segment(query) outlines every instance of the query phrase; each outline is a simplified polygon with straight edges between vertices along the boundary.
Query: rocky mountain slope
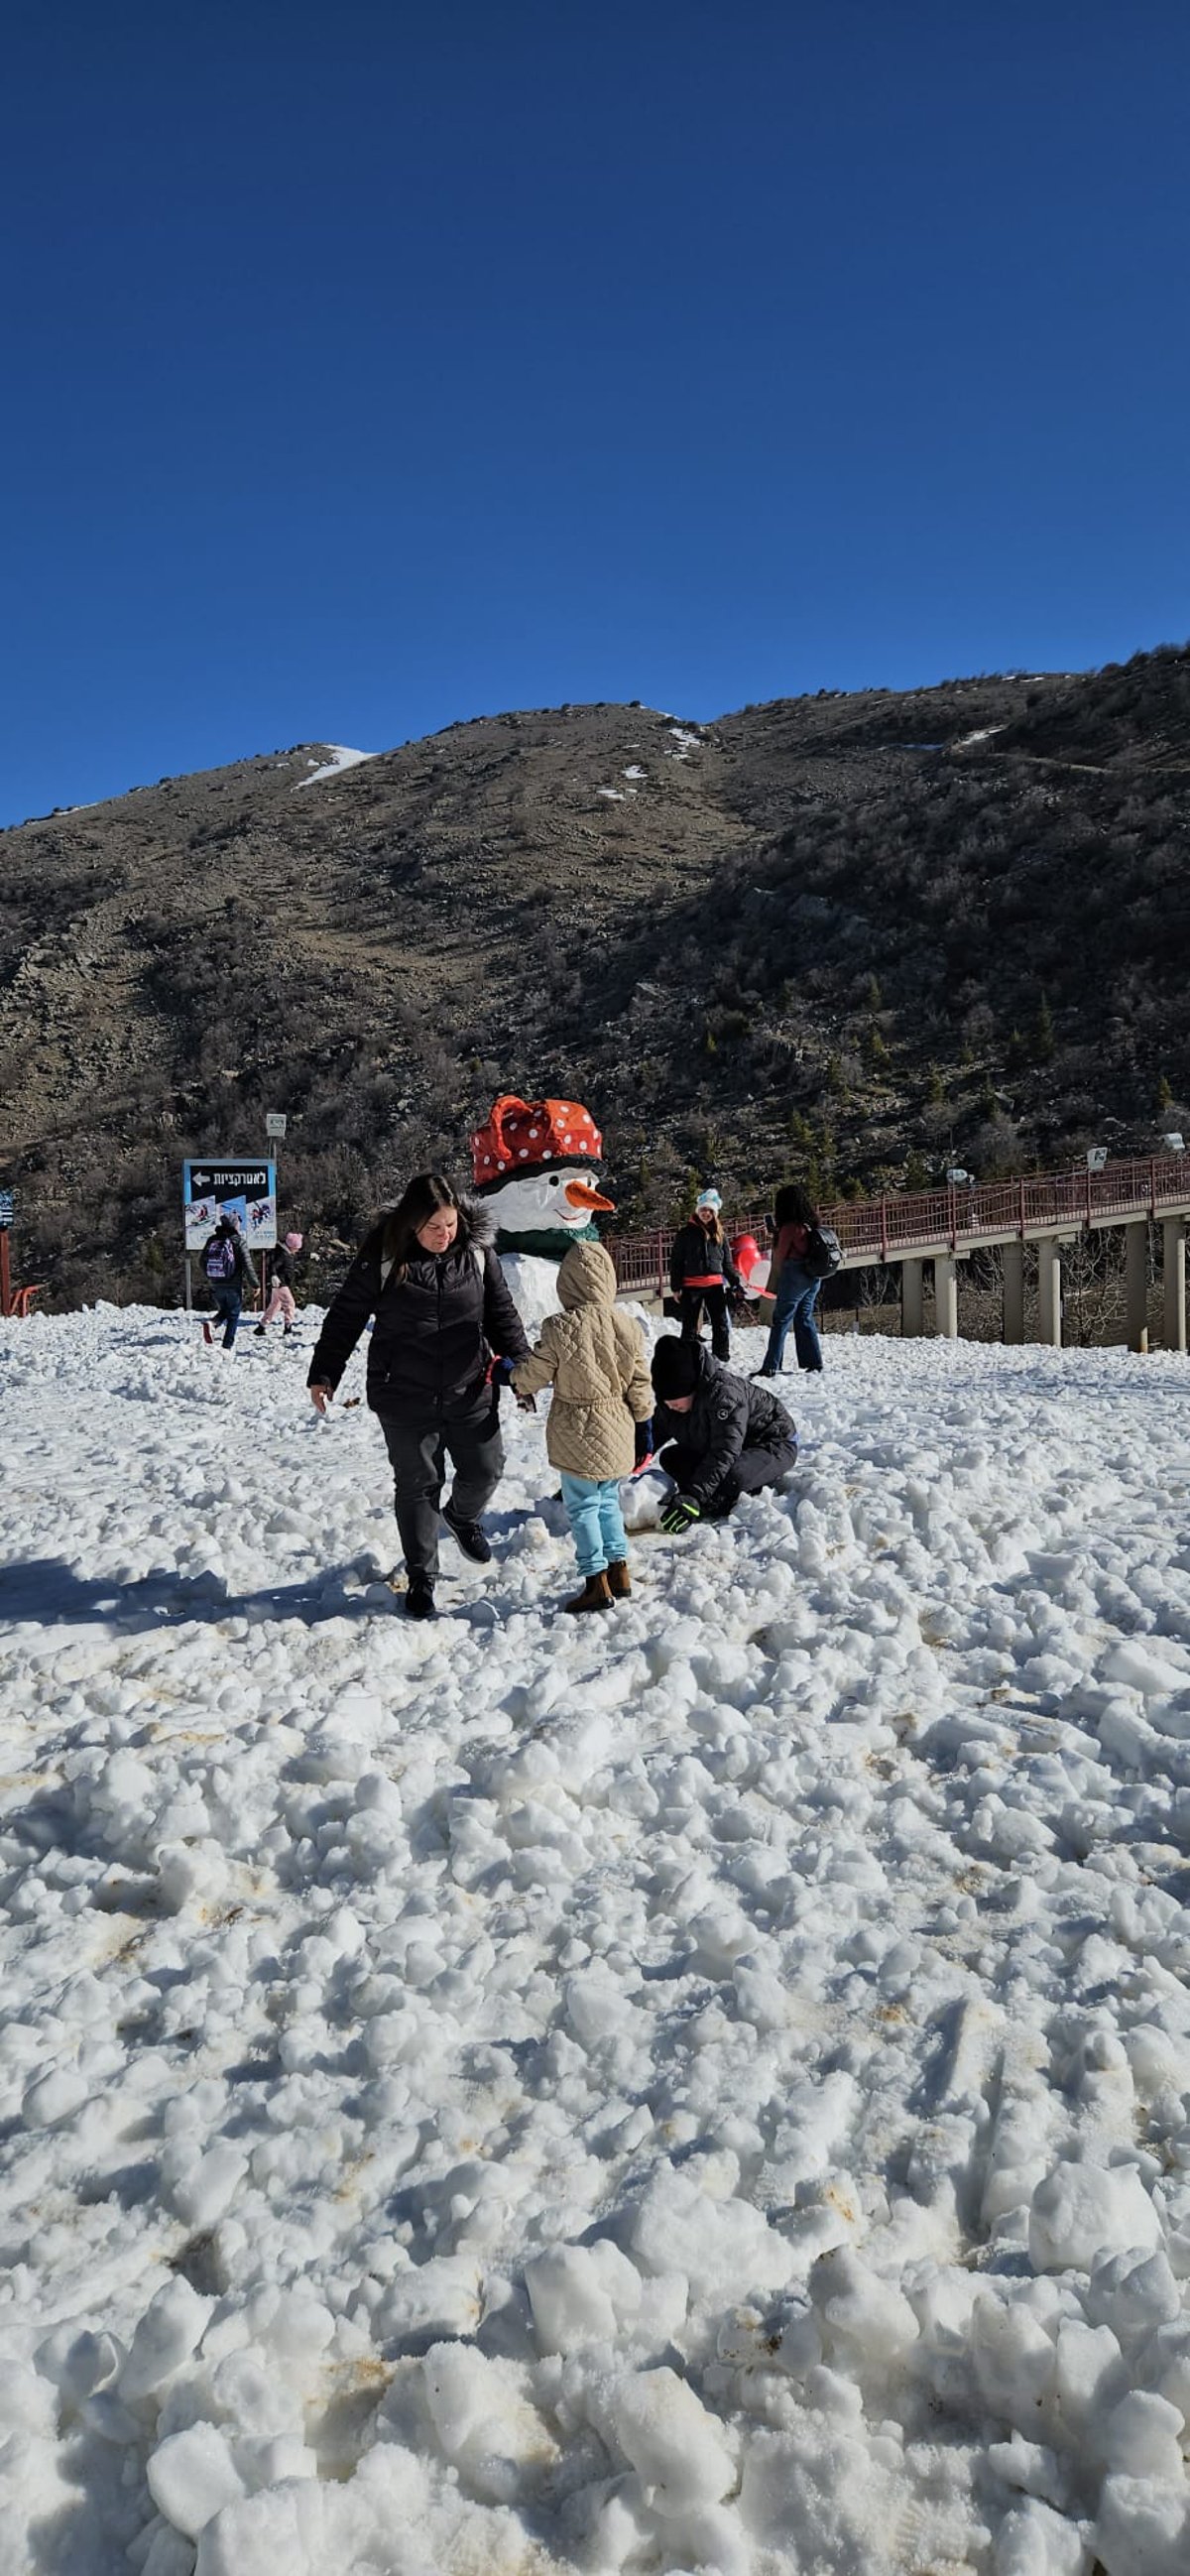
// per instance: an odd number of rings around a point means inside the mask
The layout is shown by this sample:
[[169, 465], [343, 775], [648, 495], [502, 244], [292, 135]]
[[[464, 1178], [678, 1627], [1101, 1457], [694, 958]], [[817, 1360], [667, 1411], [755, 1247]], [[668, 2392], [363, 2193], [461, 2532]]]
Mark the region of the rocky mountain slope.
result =
[[20, 1265], [57, 1300], [176, 1291], [182, 1154], [260, 1150], [266, 1109], [288, 1113], [282, 1196], [330, 1258], [409, 1171], [433, 1161], [464, 1171], [466, 1135], [498, 1088], [575, 1093], [602, 1122], [624, 1222], [669, 1216], [695, 1172], [741, 1199], [762, 1198], [783, 1170], [805, 1168], [823, 1190], [921, 1183], [954, 1155], [981, 1173], [1061, 1160], [1091, 1141], [1147, 1150], [1190, 1090], [1183, 1008], [1190, 815], [1190, 652], [1172, 647], [1096, 675], [977, 678], [908, 694], [878, 691], [781, 701], [698, 726], [637, 706], [571, 707], [482, 718], [344, 769], [325, 746], [300, 746], [22, 825], [0, 836], [0, 1060], [5, 1068], [0, 1176], [20, 1191]]

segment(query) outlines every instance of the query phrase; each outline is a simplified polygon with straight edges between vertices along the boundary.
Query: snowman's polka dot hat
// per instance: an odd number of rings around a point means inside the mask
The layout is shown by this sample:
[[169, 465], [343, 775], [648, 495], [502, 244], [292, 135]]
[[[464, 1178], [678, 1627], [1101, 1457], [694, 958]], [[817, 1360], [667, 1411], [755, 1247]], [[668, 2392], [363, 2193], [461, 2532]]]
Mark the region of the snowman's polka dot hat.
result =
[[598, 1166], [602, 1155], [602, 1137], [588, 1111], [580, 1104], [566, 1099], [549, 1099], [530, 1103], [511, 1095], [502, 1095], [494, 1104], [486, 1123], [471, 1136], [474, 1184], [480, 1192], [497, 1188], [509, 1179], [539, 1169]]

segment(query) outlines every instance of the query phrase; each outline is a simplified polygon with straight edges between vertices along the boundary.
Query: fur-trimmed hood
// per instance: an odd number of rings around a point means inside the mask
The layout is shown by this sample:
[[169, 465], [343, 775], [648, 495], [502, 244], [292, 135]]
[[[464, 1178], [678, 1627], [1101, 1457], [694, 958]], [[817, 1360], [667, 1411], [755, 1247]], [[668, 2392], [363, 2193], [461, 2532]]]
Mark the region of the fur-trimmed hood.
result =
[[[459, 1225], [455, 1241], [463, 1248], [473, 1247], [482, 1253], [494, 1247], [498, 1221], [496, 1213], [471, 1194], [458, 1198]], [[391, 1269], [396, 1254], [395, 1227], [396, 1208], [390, 1208], [376, 1222], [382, 1228], [381, 1265]]]
[[493, 1402], [487, 1378], [493, 1355], [518, 1359], [529, 1351], [524, 1328], [482, 1218], [465, 1201], [455, 1240], [441, 1257], [418, 1248], [403, 1267], [395, 1261], [395, 1209], [374, 1223], [327, 1314], [314, 1356], [311, 1381], [335, 1386], [369, 1316], [374, 1318], [367, 1372], [369, 1404], [384, 1417], [415, 1419], [442, 1403], [454, 1413]]

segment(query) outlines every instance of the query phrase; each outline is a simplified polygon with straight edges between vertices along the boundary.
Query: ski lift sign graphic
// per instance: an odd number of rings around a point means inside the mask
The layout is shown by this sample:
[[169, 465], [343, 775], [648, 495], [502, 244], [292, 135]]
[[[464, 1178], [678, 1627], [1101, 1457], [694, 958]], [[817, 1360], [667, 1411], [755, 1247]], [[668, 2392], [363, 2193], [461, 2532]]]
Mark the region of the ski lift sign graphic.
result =
[[185, 1160], [182, 1172], [186, 1253], [201, 1251], [221, 1217], [228, 1214], [237, 1219], [242, 1239], [249, 1249], [270, 1250], [276, 1246], [276, 1166], [272, 1161], [222, 1160]]

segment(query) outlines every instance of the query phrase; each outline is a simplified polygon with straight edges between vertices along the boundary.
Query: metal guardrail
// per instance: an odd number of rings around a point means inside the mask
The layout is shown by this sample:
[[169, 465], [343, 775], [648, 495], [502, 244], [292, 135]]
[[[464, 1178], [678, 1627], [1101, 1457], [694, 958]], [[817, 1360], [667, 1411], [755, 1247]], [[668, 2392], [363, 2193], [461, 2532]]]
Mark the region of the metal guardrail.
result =
[[[631, 1236], [605, 1236], [604, 1242], [615, 1263], [618, 1287], [622, 1290], [634, 1290], [665, 1295], [669, 1294], [669, 1263], [678, 1228], [659, 1228]], [[765, 1231], [768, 1221], [762, 1214], [736, 1214], [725, 1217], [724, 1230], [729, 1238], [744, 1232]], [[825, 1221], [834, 1221], [823, 1211]]]
[[[1096, 1171], [1073, 1169], [982, 1184], [953, 1184], [928, 1192], [894, 1194], [822, 1207], [821, 1218], [838, 1235], [847, 1268], [991, 1242], [1019, 1239], [1190, 1210], [1190, 1155], [1118, 1160]], [[670, 1256], [677, 1229], [658, 1228], [636, 1235], [607, 1237], [620, 1288], [668, 1293]], [[757, 1215], [737, 1212], [724, 1222], [727, 1234], [757, 1230]]]

